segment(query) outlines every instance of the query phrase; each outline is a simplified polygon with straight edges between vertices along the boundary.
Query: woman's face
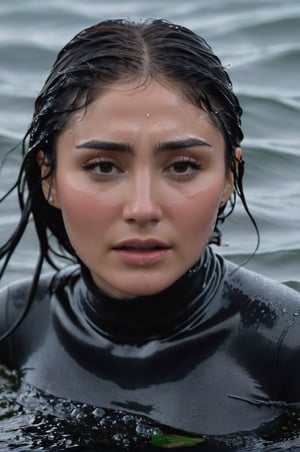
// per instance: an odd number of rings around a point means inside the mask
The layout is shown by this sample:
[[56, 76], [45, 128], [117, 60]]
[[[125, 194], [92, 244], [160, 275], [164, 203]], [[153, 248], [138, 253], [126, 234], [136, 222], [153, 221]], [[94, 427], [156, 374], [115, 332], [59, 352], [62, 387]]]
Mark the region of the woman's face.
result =
[[89, 269], [96, 285], [112, 296], [124, 298], [154, 294], [168, 287], [196, 262], [206, 246], [212, 234], [219, 207], [226, 202], [232, 191], [232, 174], [225, 169], [225, 146], [222, 134], [210, 122], [206, 113], [186, 100], [179, 89], [172, 84], [168, 87], [153, 81], [138, 88], [136, 83], [116, 83], [95, 99], [85, 111], [78, 112], [64, 131], [60, 134], [57, 144], [57, 168], [51, 187], [51, 195], [54, 199], [53, 205], [61, 210], [68, 236], [79, 257]]

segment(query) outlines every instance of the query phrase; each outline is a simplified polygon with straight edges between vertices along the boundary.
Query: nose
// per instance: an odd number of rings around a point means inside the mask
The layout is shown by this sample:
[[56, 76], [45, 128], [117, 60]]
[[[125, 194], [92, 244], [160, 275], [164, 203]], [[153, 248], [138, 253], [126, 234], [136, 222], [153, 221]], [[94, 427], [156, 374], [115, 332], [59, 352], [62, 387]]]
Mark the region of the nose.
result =
[[140, 224], [156, 224], [162, 219], [162, 212], [161, 203], [158, 185], [148, 172], [144, 171], [134, 175], [128, 183], [129, 185], [127, 197], [123, 210], [123, 217], [126, 222], [134, 222]]

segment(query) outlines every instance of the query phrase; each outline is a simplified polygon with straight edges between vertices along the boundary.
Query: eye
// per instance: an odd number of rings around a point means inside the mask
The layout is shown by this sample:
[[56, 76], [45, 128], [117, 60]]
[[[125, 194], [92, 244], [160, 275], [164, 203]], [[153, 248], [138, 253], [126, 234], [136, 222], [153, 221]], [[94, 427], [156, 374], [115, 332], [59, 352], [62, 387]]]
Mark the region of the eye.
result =
[[100, 175], [112, 175], [120, 173], [121, 171], [112, 161], [102, 159], [104, 160], [91, 161], [84, 165], [84, 169], [90, 171], [95, 174]]
[[191, 157], [181, 157], [181, 158], [174, 162], [168, 167], [168, 171], [176, 175], [181, 176], [179, 175], [185, 176], [192, 175], [194, 171], [200, 170], [201, 168], [201, 164]]

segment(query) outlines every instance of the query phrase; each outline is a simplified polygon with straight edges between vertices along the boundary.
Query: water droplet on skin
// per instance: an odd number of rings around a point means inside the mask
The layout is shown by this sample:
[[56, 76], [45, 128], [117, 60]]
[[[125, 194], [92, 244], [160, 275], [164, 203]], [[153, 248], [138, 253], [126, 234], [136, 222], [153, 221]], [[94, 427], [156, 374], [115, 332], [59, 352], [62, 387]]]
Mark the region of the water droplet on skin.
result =
[[297, 312], [292, 315], [296, 316], [299, 316], [299, 312]]
[[283, 314], [287, 313], [287, 309], [286, 308], [282, 308], [282, 314]]

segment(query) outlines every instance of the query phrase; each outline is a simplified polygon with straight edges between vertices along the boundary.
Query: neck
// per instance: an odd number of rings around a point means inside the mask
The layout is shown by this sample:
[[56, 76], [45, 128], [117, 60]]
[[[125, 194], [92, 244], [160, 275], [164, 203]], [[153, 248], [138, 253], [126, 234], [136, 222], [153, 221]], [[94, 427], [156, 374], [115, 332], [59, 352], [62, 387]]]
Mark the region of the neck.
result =
[[144, 296], [126, 300], [114, 298], [104, 293], [98, 288], [94, 284], [87, 269], [82, 266], [83, 282], [81, 289], [80, 308], [92, 328], [104, 335], [123, 341], [140, 341], [152, 339], [163, 336], [173, 336], [183, 329], [192, 316], [198, 316], [207, 304], [215, 291], [223, 274], [221, 262], [214, 255], [208, 247], [197, 263], [171, 286], [159, 293], [151, 296]]

